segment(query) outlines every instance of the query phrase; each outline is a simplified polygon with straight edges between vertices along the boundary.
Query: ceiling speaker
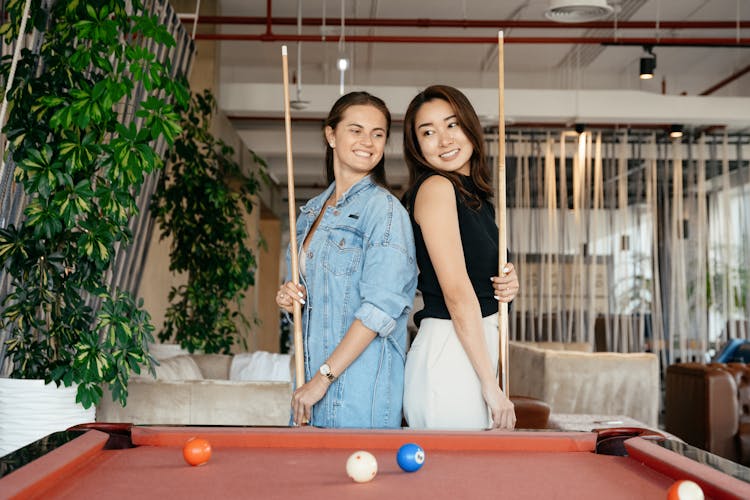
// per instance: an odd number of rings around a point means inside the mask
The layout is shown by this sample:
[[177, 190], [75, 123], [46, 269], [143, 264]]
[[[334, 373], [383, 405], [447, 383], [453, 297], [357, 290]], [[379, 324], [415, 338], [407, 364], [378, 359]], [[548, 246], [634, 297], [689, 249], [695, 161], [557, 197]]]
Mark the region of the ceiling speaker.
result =
[[606, 0], [550, 0], [550, 6], [544, 14], [550, 20], [563, 23], [581, 23], [604, 19], [610, 15], [613, 11], [613, 7], [607, 4]]

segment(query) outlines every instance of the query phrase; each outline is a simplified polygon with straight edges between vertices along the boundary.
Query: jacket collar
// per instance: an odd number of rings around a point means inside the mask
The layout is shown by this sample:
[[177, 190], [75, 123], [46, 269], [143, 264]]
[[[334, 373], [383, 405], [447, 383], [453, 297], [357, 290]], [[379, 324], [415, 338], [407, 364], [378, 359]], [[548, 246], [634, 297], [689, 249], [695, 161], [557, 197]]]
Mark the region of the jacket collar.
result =
[[[356, 198], [361, 193], [375, 184], [371, 175], [367, 175], [352, 186], [346, 191], [336, 203], [335, 207], [343, 207], [351, 200]], [[310, 200], [301, 209], [300, 211], [316, 213], [320, 212], [324, 203], [331, 195], [334, 191], [336, 186], [335, 180], [324, 192]]]

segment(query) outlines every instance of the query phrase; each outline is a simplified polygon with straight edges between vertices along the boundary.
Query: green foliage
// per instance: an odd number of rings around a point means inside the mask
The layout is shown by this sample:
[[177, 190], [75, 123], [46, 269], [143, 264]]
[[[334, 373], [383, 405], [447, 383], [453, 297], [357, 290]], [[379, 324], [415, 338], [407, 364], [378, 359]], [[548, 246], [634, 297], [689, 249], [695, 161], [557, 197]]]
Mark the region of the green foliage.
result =
[[640, 252], [634, 252], [628, 255], [626, 265], [630, 272], [622, 279], [613, 284], [615, 293], [617, 312], [620, 314], [637, 314], [650, 313], [653, 301], [653, 281], [650, 270], [651, 260], [651, 255]]
[[[711, 270], [707, 271], [706, 280], [706, 291], [708, 304], [718, 310], [722, 310], [726, 307], [730, 314], [740, 313], [741, 314], [746, 310], [748, 297], [748, 290], [750, 286], [750, 271], [740, 264], [732, 263], [723, 265], [716, 265], [712, 275]], [[726, 286], [728, 295], [726, 305], [723, 291]]]
[[[54, 1], [48, 13], [34, 0], [28, 25], [44, 32], [44, 41], [38, 54], [23, 50], [8, 99], [10, 106], [5, 132], [11, 145], [9, 152], [16, 164], [15, 180], [22, 185], [29, 198], [23, 223], [0, 230], [0, 263], [13, 279], [10, 293], [3, 300], [0, 321], [8, 331], [7, 354], [13, 365], [12, 378], [42, 378], [62, 385], [78, 384], [77, 400], [87, 408], [101, 400], [103, 384], [108, 386], [116, 400], [126, 403], [128, 377], [143, 366], [153, 371], [148, 348], [154, 329], [147, 314], [128, 292], [106, 287], [117, 245], [127, 245], [131, 238], [127, 220], [137, 213], [136, 198], [146, 174], [163, 165], [153, 148], [155, 139], [162, 137], [170, 143], [180, 132], [179, 118], [169, 101], [155, 96], [166, 94], [185, 101], [184, 85], [171, 79], [169, 65], [157, 62], [153, 52], [145, 48], [152, 40], [169, 47], [176, 42], [156, 18], [143, 16], [141, 2], [132, 1], [133, 13], [129, 15], [123, 0]], [[7, 22], [0, 30], [7, 41], [18, 38], [23, 1], [6, 1]], [[117, 113], [140, 81], [150, 94], [126, 124]], [[12, 57], [4, 57], [0, 63], [2, 74], [8, 76]]]
[[168, 165], [152, 200], [151, 211], [161, 226], [161, 238], [171, 237], [170, 270], [187, 274], [187, 284], [171, 289], [164, 330], [159, 333], [159, 340], [177, 342], [190, 351], [201, 350], [208, 353], [229, 352], [230, 347], [240, 339], [236, 322], [249, 323], [241, 312], [231, 310], [231, 305], [239, 303], [248, 287], [253, 285], [257, 264], [255, 256], [247, 244], [248, 236], [243, 215], [253, 210], [253, 197], [260, 189], [260, 181], [265, 178], [266, 163], [251, 151], [251, 155], [259, 171], [245, 173], [233, 158], [233, 149], [210, 133], [211, 115], [215, 107], [215, 99], [209, 91], [193, 95], [190, 106], [182, 111], [182, 134], [178, 136], [170, 152]]

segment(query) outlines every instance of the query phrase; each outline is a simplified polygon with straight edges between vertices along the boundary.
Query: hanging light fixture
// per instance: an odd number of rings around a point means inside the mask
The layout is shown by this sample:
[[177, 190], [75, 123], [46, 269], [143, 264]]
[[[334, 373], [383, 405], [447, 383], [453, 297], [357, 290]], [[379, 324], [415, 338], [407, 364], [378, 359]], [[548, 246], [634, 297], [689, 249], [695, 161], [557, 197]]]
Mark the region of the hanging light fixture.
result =
[[656, 57], [651, 46], [644, 46], [644, 50], [646, 53], [646, 55], [640, 59], [640, 79], [645, 80], [652, 79], [654, 75], [654, 71], [656, 67]]
[[545, 17], [553, 21], [564, 23], [581, 23], [604, 19], [610, 15], [613, 11], [613, 7], [607, 4], [607, 0], [550, 0], [550, 6], [545, 12]]
[[[297, 68], [294, 76], [294, 80], [296, 84], [296, 99], [290, 100], [290, 108], [297, 110], [302, 110], [306, 108], [310, 101], [303, 100], [301, 96], [302, 86], [302, 43], [298, 41], [297, 44]], [[298, 36], [302, 34], [302, 0], [298, 0], [297, 9], [297, 34]]]
[[670, 126], [669, 134], [670, 138], [675, 139], [681, 138], [683, 135], [683, 125], [674, 124]]
[[340, 75], [339, 86], [339, 94], [342, 95], [345, 93], [345, 74], [350, 65], [347, 56], [346, 58], [345, 39], [345, 4], [344, 0], [341, 0], [341, 32], [338, 47], [339, 53], [339, 57], [337, 61], [337, 66]]

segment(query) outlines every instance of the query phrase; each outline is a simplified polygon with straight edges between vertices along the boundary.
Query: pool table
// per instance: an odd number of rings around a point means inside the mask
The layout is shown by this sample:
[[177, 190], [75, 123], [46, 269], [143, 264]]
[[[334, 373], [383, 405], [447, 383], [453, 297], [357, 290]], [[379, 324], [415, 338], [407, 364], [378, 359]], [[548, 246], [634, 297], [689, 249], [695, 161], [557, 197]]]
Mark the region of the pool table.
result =
[[[401, 430], [333, 430], [301, 428], [106, 426], [75, 431], [68, 441], [0, 478], [0, 498], [154, 498], [162, 500], [177, 498], [231, 498], [378, 499], [399, 498], [460, 499], [465, 498], [530, 499], [565, 498], [588, 499], [665, 499], [667, 490], [676, 479], [692, 478], [702, 486], [708, 498], [750, 498], [750, 484], [659, 445], [651, 435], [637, 436], [611, 429], [600, 432], [508, 431], [448, 432]], [[356, 450], [369, 450], [378, 460], [379, 471], [373, 481], [360, 484], [348, 479], [345, 469], [346, 458]], [[427, 454], [424, 466], [415, 473], [401, 472], [395, 459], [397, 449], [408, 441], [420, 444]], [[187, 465], [182, 456], [182, 445], [192, 436], [207, 438], [214, 448], [209, 463], [195, 467]], [[628, 456], [602, 454], [608, 449], [616, 450], [613, 438]]]

